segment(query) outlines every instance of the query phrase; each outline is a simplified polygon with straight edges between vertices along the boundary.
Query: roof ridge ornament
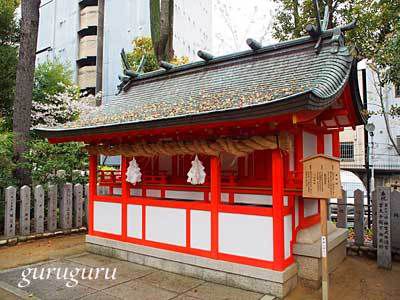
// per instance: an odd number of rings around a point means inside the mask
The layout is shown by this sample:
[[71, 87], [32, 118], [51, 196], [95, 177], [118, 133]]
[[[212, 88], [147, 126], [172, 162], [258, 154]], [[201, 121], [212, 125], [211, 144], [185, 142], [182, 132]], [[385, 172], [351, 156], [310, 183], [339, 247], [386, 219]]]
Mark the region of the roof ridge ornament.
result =
[[123, 67], [123, 72], [124, 76], [119, 75], [118, 77], [121, 82], [120, 83], [117, 87], [118, 89], [116, 95], [120, 94], [124, 87], [128, 84], [130, 80], [139, 77], [143, 69], [146, 62], [146, 55], [144, 54], [141, 58], [139, 65], [135, 71], [132, 70], [126, 55], [124, 48], [123, 47], [120, 54]]
[[318, 0], [313, 0], [313, 3], [316, 16], [317, 26], [311, 24], [307, 24], [305, 29], [309, 34], [311, 37], [317, 39], [317, 42], [314, 48], [317, 54], [320, 52], [322, 45], [322, 34], [327, 30], [329, 18], [330, 15], [328, 6], [325, 6], [324, 17], [322, 21], [321, 19], [320, 10], [318, 2]]

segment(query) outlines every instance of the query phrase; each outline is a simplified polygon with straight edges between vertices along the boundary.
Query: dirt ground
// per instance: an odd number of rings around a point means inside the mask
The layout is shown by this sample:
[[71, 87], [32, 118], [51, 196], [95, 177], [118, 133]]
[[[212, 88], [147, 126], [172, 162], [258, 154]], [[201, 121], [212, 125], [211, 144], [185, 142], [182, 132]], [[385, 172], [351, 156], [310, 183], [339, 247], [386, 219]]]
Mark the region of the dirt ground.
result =
[[53, 259], [64, 257], [84, 252], [85, 248], [85, 234], [75, 234], [67, 236], [61, 236], [25, 242], [12, 246], [0, 247], [0, 270], [2, 270]]
[[[377, 268], [376, 261], [362, 257], [347, 257], [345, 261], [340, 265], [330, 277], [330, 285], [329, 292], [330, 299], [337, 299], [341, 300], [354, 299], [371, 299], [375, 300], [400, 299], [400, 262], [394, 262], [392, 271], [387, 271]], [[2, 270], [47, 260], [60, 258], [84, 252], [84, 234], [76, 234], [78, 235], [63, 236], [47, 239], [33, 241], [19, 244], [15, 246], [0, 248], [0, 270]], [[313, 300], [321, 299], [321, 291], [315, 291], [300, 285], [285, 299], [292, 300]], [[17, 299], [11, 294], [6, 294], [0, 290], [0, 299]]]

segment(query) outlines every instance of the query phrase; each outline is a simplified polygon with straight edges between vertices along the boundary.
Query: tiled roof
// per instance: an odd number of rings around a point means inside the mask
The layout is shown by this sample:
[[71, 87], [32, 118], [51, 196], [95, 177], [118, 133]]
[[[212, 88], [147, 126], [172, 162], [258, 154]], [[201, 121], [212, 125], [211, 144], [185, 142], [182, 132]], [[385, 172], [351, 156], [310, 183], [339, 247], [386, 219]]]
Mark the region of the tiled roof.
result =
[[168, 71], [162, 70], [144, 74], [130, 81], [122, 93], [114, 97], [97, 112], [87, 116], [83, 116], [77, 121], [66, 124], [61, 128], [36, 129], [40, 132], [69, 130], [137, 123], [183, 117], [190, 117], [217, 112], [235, 110], [284, 102], [294, 105], [296, 98], [307, 97], [307, 109], [319, 109], [329, 106], [339, 95], [350, 75], [353, 59], [345, 45], [332, 42], [332, 34], [323, 37], [320, 53], [315, 52], [315, 40], [307, 37], [262, 48], [256, 51], [251, 50], [213, 59], [208, 62], [203, 61], [177, 67]]

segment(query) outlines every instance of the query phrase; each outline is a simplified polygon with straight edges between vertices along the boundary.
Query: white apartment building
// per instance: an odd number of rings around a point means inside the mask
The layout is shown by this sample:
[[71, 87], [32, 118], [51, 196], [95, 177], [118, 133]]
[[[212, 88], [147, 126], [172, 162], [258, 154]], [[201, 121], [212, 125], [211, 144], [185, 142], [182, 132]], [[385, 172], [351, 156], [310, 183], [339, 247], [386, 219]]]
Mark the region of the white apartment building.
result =
[[[94, 92], [96, 79], [97, 27], [98, 17], [97, 0], [42, 0], [40, 11], [39, 33], [37, 47], [37, 64], [49, 59], [58, 59], [64, 63], [68, 63], [74, 72], [74, 79], [82, 90]], [[119, 81], [117, 76], [122, 73], [120, 57], [120, 52], [123, 47], [127, 51], [132, 50], [132, 41], [137, 37], [150, 35], [149, 0], [105, 0], [104, 27], [103, 70], [103, 88], [104, 102], [108, 102], [116, 92]], [[212, 45], [212, 0], [200, 0], [196, 1], [182, 0], [175, 0], [174, 19], [174, 48], [177, 56], [188, 56], [191, 61], [197, 60], [197, 49], [210, 50]]]
[[[381, 180], [376, 181], [378, 185], [385, 184], [400, 183], [400, 157], [397, 153], [395, 147], [400, 148], [400, 117], [388, 117], [389, 125], [389, 129], [395, 141], [395, 145], [390, 141], [388, 132], [382, 112], [380, 100], [377, 88], [379, 88], [376, 78], [376, 74], [363, 63], [360, 63], [359, 68], [366, 69], [367, 94], [368, 104], [368, 111], [373, 112], [368, 122], [374, 124], [375, 128], [373, 133], [373, 137], [369, 136], [370, 166], [376, 170], [377, 174], [381, 174]], [[365, 162], [365, 151], [364, 126], [357, 126], [354, 131], [352, 128], [346, 128], [340, 133], [341, 151], [341, 167], [347, 169], [356, 171], [364, 168]], [[383, 104], [386, 112], [389, 112], [391, 106], [400, 104], [400, 88], [393, 85], [388, 85], [383, 88]], [[362, 87], [361, 70], [359, 75], [360, 91], [362, 91]]]

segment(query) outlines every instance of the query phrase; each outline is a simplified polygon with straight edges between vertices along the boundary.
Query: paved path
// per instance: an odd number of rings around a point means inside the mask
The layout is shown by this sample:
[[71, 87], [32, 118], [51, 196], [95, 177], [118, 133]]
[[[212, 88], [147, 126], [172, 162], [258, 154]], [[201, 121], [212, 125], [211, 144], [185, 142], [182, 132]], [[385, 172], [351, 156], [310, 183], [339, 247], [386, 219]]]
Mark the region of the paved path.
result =
[[[185, 300], [208, 299], [216, 300], [235, 299], [251, 300], [256, 299], [273, 299], [272, 297], [248, 291], [212, 283], [189, 277], [179, 275], [136, 264], [107, 257], [86, 253], [81, 254], [42, 263], [6, 270], [0, 272], [0, 299], [69, 299], [101, 300], [118, 299], [158, 300], [169, 299]], [[100, 272], [97, 280], [82, 279], [83, 267], [87, 278], [90, 268], [95, 272], [101, 268], [109, 268], [111, 275], [114, 268], [116, 268], [115, 280], [104, 280], [105, 271]], [[78, 267], [80, 271], [76, 277], [79, 283], [74, 287], [67, 287], [66, 283], [71, 281], [62, 279], [66, 269], [68, 278], [71, 271], [76, 273]], [[28, 268], [36, 268], [37, 273], [32, 272], [25, 278], [30, 280], [30, 285], [24, 288], [18, 288], [18, 282], [27, 283], [27, 281], [22, 281], [22, 272]], [[57, 280], [56, 269], [60, 268], [61, 272]], [[45, 278], [50, 271], [49, 279]], [[36, 275], [36, 279], [31, 278]]]

